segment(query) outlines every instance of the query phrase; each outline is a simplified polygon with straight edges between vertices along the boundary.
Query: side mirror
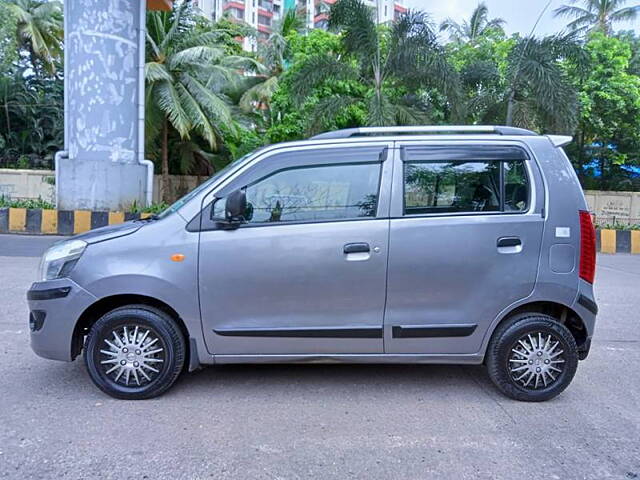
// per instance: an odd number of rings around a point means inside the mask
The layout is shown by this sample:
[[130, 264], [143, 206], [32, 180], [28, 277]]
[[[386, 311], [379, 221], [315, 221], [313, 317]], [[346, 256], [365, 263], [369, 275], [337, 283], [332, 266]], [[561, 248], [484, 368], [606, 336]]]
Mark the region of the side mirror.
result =
[[245, 191], [242, 189], [238, 189], [227, 196], [225, 207], [225, 220], [231, 224], [238, 225], [244, 221], [246, 221], [247, 200]]

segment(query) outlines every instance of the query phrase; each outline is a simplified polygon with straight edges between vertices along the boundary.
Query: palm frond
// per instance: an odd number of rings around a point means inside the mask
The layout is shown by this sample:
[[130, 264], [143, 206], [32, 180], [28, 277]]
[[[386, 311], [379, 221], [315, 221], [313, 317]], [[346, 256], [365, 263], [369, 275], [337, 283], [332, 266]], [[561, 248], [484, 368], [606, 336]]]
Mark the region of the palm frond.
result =
[[222, 48], [205, 45], [201, 45], [184, 49], [173, 54], [168, 59], [168, 68], [171, 70], [179, 69], [185, 66], [199, 66], [203, 64], [209, 64], [215, 62], [224, 56], [224, 51]]
[[160, 63], [154, 62], [147, 62], [145, 65], [145, 80], [150, 83], [161, 81], [167, 81], [171, 82], [173, 79], [170, 73], [167, 69], [165, 65]]
[[239, 106], [245, 113], [252, 112], [256, 107], [267, 106], [270, 104], [272, 98], [278, 87], [279, 83], [277, 75], [267, 79], [263, 82], [255, 85], [247, 90], [242, 96], [239, 101]]
[[595, 15], [590, 11], [583, 8], [571, 5], [563, 5], [554, 10], [553, 13], [555, 17], [567, 17], [565, 18], [574, 17], [592, 17]]
[[330, 8], [329, 23], [330, 30], [340, 31], [342, 35], [342, 42], [345, 49], [348, 53], [353, 54], [362, 59], [366, 59], [370, 57], [372, 52], [376, 51], [379, 45], [379, 38], [374, 17], [374, 11], [361, 0], [339, 0]]
[[[171, 20], [170, 26], [158, 43], [159, 50], [166, 51], [171, 45], [179, 34], [182, 27], [183, 29], [182, 17], [189, 6], [189, 2], [184, 2], [179, 2], [177, 8], [171, 12], [160, 12], [159, 15], [160, 18], [164, 17]], [[166, 30], [162, 29], [163, 33]]]
[[183, 139], [190, 138], [191, 122], [188, 115], [184, 110], [181, 102], [181, 98], [174, 85], [169, 82], [159, 82], [154, 89], [158, 108], [164, 112], [172, 126], [175, 128]]
[[335, 82], [345, 80], [353, 80], [358, 78], [358, 73], [356, 69], [348, 63], [334, 56], [327, 54], [318, 54], [307, 59], [302, 65], [298, 71], [292, 74], [291, 81], [291, 88], [294, 101], [302, 104], [316, 87], [327, 81]]
[[201, 106], [203, 111], [218, 123], [222, 124], [231, 131], [235, 131], [235, 126], [228, 106], [221, 97], [208, 88], [188, 73], [182, 73], [180, 76], [180, 82], [185, 85], [190, 94], [194, 97]]
[[203, 106], [182, 83], [176, 83], [176, 89], [180, 97], [181, 103], [185, 112], [189, 118], [192, 126], [207, 142], [211, 148], [215, 148], [217, 145], [216, 132], [203, 108]]
[[220, 61], [220, 65], [230, 68], [236, 69], [245, 72], [250, 72], [259, 74], [263, 74], [267, 72], [267, 69], [264, 64], [252, 57], [235, 55], [225, 55]]
[[362, 99], [353, 96], [338, 94], [322, 98], [312, 109], [309, 114], [306, 130], [309, 135], [313, 135], [331, 128], [335, 124], [336, 118], [350, 106], [359, 102]]
[[636, 5], [638, 6], [627, 7], [616, 11], [611, 14], [611, 20], [616, 22], [619, 21], [632, 21], [636, 19], [640, 13], [640, 5]]

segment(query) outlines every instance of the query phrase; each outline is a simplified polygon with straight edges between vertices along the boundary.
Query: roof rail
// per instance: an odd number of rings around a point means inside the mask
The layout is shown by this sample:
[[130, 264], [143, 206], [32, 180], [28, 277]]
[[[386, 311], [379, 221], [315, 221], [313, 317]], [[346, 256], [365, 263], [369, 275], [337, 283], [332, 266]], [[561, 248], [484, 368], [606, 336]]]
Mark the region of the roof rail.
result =
[[405, 126], [383, 127], [363, 127], [343, 129], [319, 134], [311, 137], [312, 140], [329, 139], [340, 139], [360, 136], [411, 133], [421, 134], [426, 133], [479, 133], [522, 136], [527, 136], [538, 135], [534, 132], [521, 128], [501, 126], [480, 126], [476, 125], [458, 126], [432, 126]]

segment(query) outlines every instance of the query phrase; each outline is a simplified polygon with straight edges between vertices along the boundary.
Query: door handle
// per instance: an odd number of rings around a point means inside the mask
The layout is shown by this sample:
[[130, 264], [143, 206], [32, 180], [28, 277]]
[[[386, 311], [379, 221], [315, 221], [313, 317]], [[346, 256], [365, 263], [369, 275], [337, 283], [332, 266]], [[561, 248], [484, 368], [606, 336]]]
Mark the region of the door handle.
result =
[[497, 240], [497, 248], [512, 247], [518, 247], [522, 245], [521, 239], [517, 237], [502, 237]]
[[343, 250], [345, 254], [360, 253], [370, 253], [370, 247], [368, 243], [349, 243], [344, 245], [344, 249]]

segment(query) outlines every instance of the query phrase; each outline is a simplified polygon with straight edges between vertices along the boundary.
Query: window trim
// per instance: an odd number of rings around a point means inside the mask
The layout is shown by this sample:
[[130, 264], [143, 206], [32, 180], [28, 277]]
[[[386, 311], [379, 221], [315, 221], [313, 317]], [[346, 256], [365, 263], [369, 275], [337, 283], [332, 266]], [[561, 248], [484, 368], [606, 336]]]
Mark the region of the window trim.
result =
[[[247, 188], [280, 173], [293, 170], [311, 169], [328, 167], [366, 165], [378, 165], [378, 177], [376, 195], [376, 208], [375, 215], [371, 216], [357, 217], [349, 217], [334, 219], [286, 221], [276, 222], [257, 222], [253, 223], [249, 222], [241, 224], [238, 228], [247, 228], [247, 227], [300, 224], [330, 223], [340, 221], [347, 221], [379, 219], [379, 209], [380, 197], [383, 173], [383, 161], [369, 161], [365, 162], [333, 163], [304, 165], [285, 167], [274, 171], [240, 188]], [[213, 214], [213, 209], [216, 202], [223, 199], [225, 197], [215, 198], [211, 203], [210, 214]], [[226, 219], [214, 217], [208, 217], [208, 221], [215, 223]]]
[[[244, 188], [262, 181], [272, 176], [284, 171], [314, 168], [341, 166], [370, 165], [378, 165], [377, 198], [375, 215], [363, 217], [351, 217], [334, 219], [314, 220], [305, 220], [278, 222], [244, 223], [239, 225], [238, 229], [292, 225], [318, 224], [376, 220], [387, 219], [388, 215], [380, 215], [380, 210], [383, 178], [385, 174], [384, 166], [386, 161], [390, 159], [389, 153], [390, 149], [386, 148], [381, 152], [381, 157], [379, 161], [346, 162], [300, 165], [280, 168], [269, 173], [241, 188]], [[222, 229], [216, 226], [218, 222], [224, 221], [225, 219], [212, 216], [215, 203], [226, 197], [218, 197], [214, 195], [213, 199], [191, 220], [187, 226], [187, 231], [216, 231]]]
[[[532, 176], [529, 163], [530, 159], [523, 149], [523, 153], [526, 155], [526, 159], [515, 159], [503, 158], [499, 159], [473, 160], [463, 159], [457, 160], [453, 159], [429, 160], [407, 160], [404, 154], [404, 148], [403, 146], [401, 159], [402, 163], [402, 215], [399, 217], [392, 217], [392, 219], [402, 218], [457, 217], [477, 216], [522, 215], [530, 214], [536, 206], [532, 204], [534, 198], [533, 193]], [[459, 212], [426, 213], [416, 214], [408, 214], [406, 211], [406, 169], [408, 164], [436, 164], [455, 162], [457, 161], [467, 163], [485, 163], [498, 162], [503, 165], [499, 172], [500, 204], [500, 210], [497, 211]], [[504, 163], [518, 161], [523, 163], [528, 187], [527, 198], [527, 209], [522, 211], [507, 211], [504, 209], [505, 199], [505, 172]]]

